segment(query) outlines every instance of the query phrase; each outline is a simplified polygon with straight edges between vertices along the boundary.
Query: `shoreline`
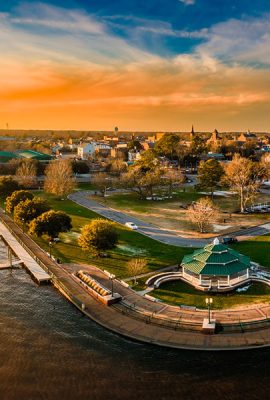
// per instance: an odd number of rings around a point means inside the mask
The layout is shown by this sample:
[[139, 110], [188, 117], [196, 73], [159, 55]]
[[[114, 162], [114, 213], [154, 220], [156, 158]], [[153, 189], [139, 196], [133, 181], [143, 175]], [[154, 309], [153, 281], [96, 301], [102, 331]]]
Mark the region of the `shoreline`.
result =
[[[10, 231], [45, 271], [50, 274], [53, 284], [59, 292], [88, 317], [105, 328], [129, 339], [170, 348], [201, 351], [226, 351], [255, 349], [270, 346], [270, 325], [261, 329], [238, 332], [230, 332], [211, 334], [201, 333], [201, 319], [206, 317], [207, 311], [194, 312], [182, 309], [180, 316], [178, 307], [176, 311], [177, 315], [164, 303], [153, 302], [140, 296], [128, 288], [119, 286], [120, 282], [114, 282], [116, 292], [122, 290], [121, 294], [125, 300], [136, 302], [136, 307], [132, 308], [124, 304], [105, 306], [87, 293], [72, 277], [72, 273], [77, 269], [87, 268], [109, 287], [109, 278], [98, 268], [89, 266], [57, 264], [27, 235], [5, 214], [1, 210], [0, 218]], [[233, 326], [232, 314], [237, 311], [227, 310], [224, 314], [225, 327], [227, 321], [228, 327]], [[242, 324], [236, 323], [235, 327], [241, 330], [249, 328], [246, 324], [251, 324], [252, 318], [246, 319]], [[267, 318], [258, 315], [252, 322], [256, 324], [265, 322], [269, 324], [267, 311]], [[217, 319], [216, 315], [222, 313], [215, 311], [212, 317]], [[254, 310], [243, 309], [247, 313]], [[164, 312], [163, 308], [167, 308], [168, 314]]]

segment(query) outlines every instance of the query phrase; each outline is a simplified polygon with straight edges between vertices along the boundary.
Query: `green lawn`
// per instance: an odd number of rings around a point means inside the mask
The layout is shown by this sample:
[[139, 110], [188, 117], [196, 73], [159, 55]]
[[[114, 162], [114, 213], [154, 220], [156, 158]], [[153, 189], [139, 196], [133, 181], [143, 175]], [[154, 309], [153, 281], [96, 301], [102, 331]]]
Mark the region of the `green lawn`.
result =
[[[160, 201], [143, 200], [139, 198], [138, 194], [133, 192], [108, 192], [108, 197], [104, 198], [100, 196], [97, 196], [97, 201], [105, 203], [114, 208], [122, 210], [128, 209], [140, 213], [146, 213], [158, 207], [168, 205], [177, 201], [180, 204], [187, 205], [194, 201], [196, 201], [200, 198], [206, 196], [197, 191], [192, 187], [187, 187], [185, 188], [178, 188], [173, 191], [173, 198]], [[223, 212], [232, 213], [239, 211], [239, 199], [235, 196], [215, 196], [214, 201]], [[255, 203], [269, 201], [269, 195], [259, 194], [258, 195]], [[266, 218], [266, 214], [249, 214], [248, 218], [262, 217], [262, 220]]]
[[[191, 252], [191, 249], [182, 248], [166, 245], [153, 240], [150, 238], [128, 229], [121, 225], [117, 225], [120, 240], [118, 246], [115, 250], [108, 252], [109, 258], [92, 258], [90, 254], [82, 251], [77, 244], [77, 239], [81, 228], [93, 218], [101, 218], [97, 214], [78, 205], [69, 200], [58, 200], [55, 196], [46, 194], [42, 192], [37, 192], [36, 194], [47, 199], [53, 209], [64, 211], [70, 215], [72, 219], [73, 228], [71, 232], [60, 235], [61, 242], [54, 245], [52, 250], [52, 254], [63, 262], [87, 263], [91, 263], [100, 267], [108, 270], [120, 277], [126, 277], [130, 275], [127, 269], [127, 263], [133, 257], [145, 257], [148, 262], [145, 272], [153, 271], [163, 267], [180, 263], [184, 255]], [[38, 238], [37, 241], [44, 249], [49, 250], [48, 241], [43, 238]]]
[[[194, 306], [198, 308], [206, 308], [205, 299], [209, 297], [209, 293], [200, 292], [182, 281], [176, 281], [174, 282], [163, 283], [160, 288], [153, 291], [151, 295], [167, 303], [175, 305], [183, 305]], [[225, 309], [235, 307], [239, 305], [244, 305], [254, 303], [270, 302], [270, 288], [263, 284], [257, 283], [253, 283], [246, 292], [242, 292], [240, 293], [234, 292], [226, 294], [211, 294], [213, 301], [213, 309]]]
[[265, 236], [260, 236], [253, 239], [241, 242], [231, 246], [236, 250], [250, 257], [252, 261], [256, 262], [270, 269], [270, 235], [263, 235]]

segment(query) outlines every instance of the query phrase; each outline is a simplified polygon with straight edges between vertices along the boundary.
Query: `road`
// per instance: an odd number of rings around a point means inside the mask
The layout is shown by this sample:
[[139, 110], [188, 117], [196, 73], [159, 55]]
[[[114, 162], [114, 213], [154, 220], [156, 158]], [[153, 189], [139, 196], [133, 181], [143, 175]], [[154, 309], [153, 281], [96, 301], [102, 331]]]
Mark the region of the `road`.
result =
[[[68, 198], [78, 204], [106, 218], [123, 225], [127, 222], [132, 222], [138, 226], [138, 232], [150, 237], [153, 239], [163, 243], [183, 247], [192, 247], [197, 248], [205, 246], [208, 243], [212, 242], [213, 239], [187, 238], [176, 235], [175, 232], [157, 227], [149, 223], [142, 221], [139, 219], [101, 204], [96, 201], [91, 199], [90, 196], [94, 192], [90, 191], [80, 191], [70, 194]], [[237, 237], [238, 240], [244, 240], [261, 235], [270, 233], [270, 223], [269, 223], [232, 233], [231, 236]]]

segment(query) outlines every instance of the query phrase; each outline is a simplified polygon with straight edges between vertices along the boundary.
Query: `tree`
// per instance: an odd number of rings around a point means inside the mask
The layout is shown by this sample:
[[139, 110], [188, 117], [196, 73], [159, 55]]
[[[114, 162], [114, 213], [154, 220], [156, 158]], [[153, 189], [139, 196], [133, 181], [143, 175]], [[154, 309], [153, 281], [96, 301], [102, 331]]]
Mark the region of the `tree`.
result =
[[88, 164], [84, 161], [78, 160], [73, 160], [72, 163], [72, 167], [73, 173], [78, 174], [88, 174], [89, 172], [89, 168]]
[[92, 252], [96, 256], [100, 256], [102, 251], [111, 249], [115, 247], [118, 241], [118, 234], [114, 223], [103, 219], [96, 219], [92, 220], [90, 224], [86, 225], [82, 228], [81, 234], [78, 240], [78, 244], [84, 251], [88, 251]]
[[190, 221], [198, 225], [199, 230], [202, 234], [204, 232], [206, 227], [212, 224], [214, 220], [216, 220], [218, 216], [218, 210], [214, 205], [212, 201], [208, 198], [201, 198], [190, 206], [187, 211]]
[[131, 150], [135, 150], [139, 151], [143, 149], [143, 147], [140, 142], [141, 141], [134, 139], [136, 140], [130, 140], [132, 141], [128, 142], [128, 149]]
[[3, 177], [1, 178], [0, 179], [0, 198], [5, 199], [9, 196], [15, 191], [19, 190], [21, 188], [18, 182], [15, 180], [9, 177]]
[[206, 152], [207, 150], [207, 145], [205, 139], [197, 134], [192, 139], [190, 149], [190, 153], [194, 156], [198, 156]]
[[128, 271], [134, 280], [134, 283], [136, 286], [137, 282], [137, 276], [142, 273], [147, 265], [147, 260], [142, 258], [133, 258], [135, 259], [131, 259], [128, 263]]
[[23, 220], [27, 225], [32, 220], [36, 218], [45, 212], [49, 211], [50, 207], [46, 201], [41, 198], [37, 197], [36, 197], [31, 200], [30, 199], [20, 202], [14, 209], [14, 220], [20, 224]]
[[213, 196], [214, 190], [218, 188], [221, 179], [224, 174], [224, 170], [220, 163], [217, 160], [211, 159], [204, 162], [201, 162], [198, 169], [198, 177], [199, 185], [198, 185], [200, 188], [210, 190], [212, 199], [213, 199]]
[[27, 188], [31, 188], [37, 185], [37, 166], [35, 160], [28, 159], [30, 160], [23, 160], [18, 167], [16, 171], [16, 176], [17, 180], [23, 187]]
[[71, 230], [72, 226], [71, 220], [70, 216], [63, 212], [50, 210], [42, 214], [36, 218], [31, 221], [29, 227], [29, 234], [35, 234], [39, 236], [46, 234], [52, 239], [58, 236], [60, 232], [67, 232]]
[[127, 170], [127, 164], [121, 159], [117, 158], [113, 160], [112, 160], [109, 167], [111, 173], [115, 174], [115, 175], [119, 176], [124, 172]]
[[156, 143], [155, 148], [156, 152], [160, 155], [166, 156], [167, 157], [171, 159], [176, 155], [176, 148], [180, 141], [180, 136], [175, 134], [166, 134]]
[[113, 182], [111, 177], [106, 173], [105, 172], [102, 172], [95, 174], [91, 180], [91, 182], [94, 186], [101, 194], [104, 198], [105, 197], [107, 188], [111, 187]]
[[172, 194], [173, 188], [176, 186], [180, 186], [185, 180], [185, 178], [182, 173], [178, 170], [172, 169], [170, 169], [165, 172], [165, 173], [163, 181], [163, 186], [165, 186], [168, 195], [171, 196]]
[[27, 200], [32, 200], [34, 196], [33, 195], [31, 192], [24, 190], [20, 190], [13, 192], [6, 200], [6, 210], [8, 213], [12, 213], [13, 212], [15, 207], [21, 202]]
[[54, 194], [60, 197], [65, 196], [72, 192], [76, 185], [73, 176], [72, 166], [70, 160], [55, 160], [50, 163], [46, 169], [45, 173], [45, 177], [44, 188], [46, 192]]
[[252, 201], [256, 196], [257, 191], [263, 179], [267, 178], [269, 174], [269, 170], [264, 163], [257, 163], [250, 160], [242, 157], [238, 154], [234, 156], [232, 161], [225, 167], [225, 174], [224, 181], [229, 187], [231, 191], [236, 192], [239, 199], [240, 205], [240, 211], [244, 212], [248, 202]]

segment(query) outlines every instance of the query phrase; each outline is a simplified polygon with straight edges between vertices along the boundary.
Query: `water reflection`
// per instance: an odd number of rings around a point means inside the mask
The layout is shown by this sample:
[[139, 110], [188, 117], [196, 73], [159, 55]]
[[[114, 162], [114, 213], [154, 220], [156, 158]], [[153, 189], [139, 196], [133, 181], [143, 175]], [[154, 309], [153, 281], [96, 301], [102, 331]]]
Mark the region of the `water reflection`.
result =
[[18, 271], [0, 271], [0, 400], [60, 399], [64, 400], [89, 399], [169, 399], [207, 399], [238, 399], [245, 397], [252, 400], [268, 395], [269, 360], [270, 349], [264, 349], [248, 352], [209, 353], [172, 350], [133, 342], [107, 331], [85, 317], [70, 304], [52, 287], [37, 287], [24, 271]]

